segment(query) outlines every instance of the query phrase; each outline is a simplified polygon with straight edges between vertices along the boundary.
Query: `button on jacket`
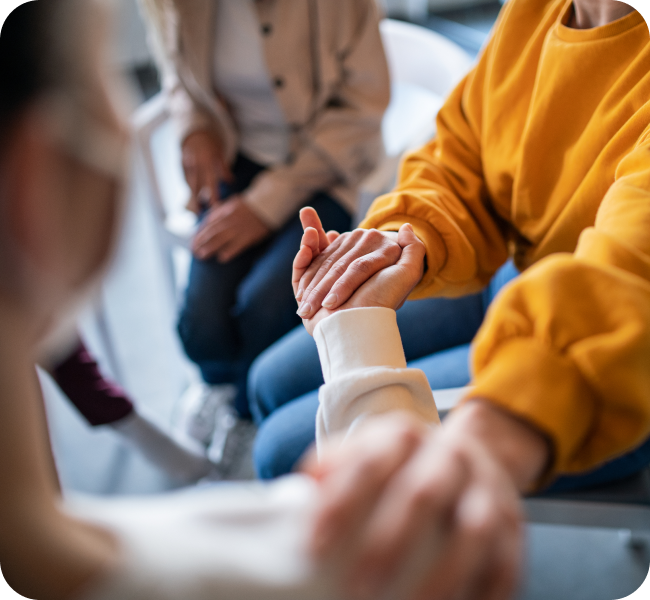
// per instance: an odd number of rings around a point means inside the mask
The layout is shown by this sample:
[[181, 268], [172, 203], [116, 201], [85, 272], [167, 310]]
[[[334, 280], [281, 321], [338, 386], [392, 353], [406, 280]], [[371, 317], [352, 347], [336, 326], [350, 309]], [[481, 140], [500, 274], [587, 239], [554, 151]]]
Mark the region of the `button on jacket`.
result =
[[[316, 190], [323, 190], [335, 197], [352, 213], [356, 208], [358, 183], [373, 169], [382, 153], [381, 120], [390, 96], [388, 69], [378, 27], [379, 15], [374, 0], [256, 0], [256, 6], [268, 70], [277, 97], [291, 130], [290, 157], [286, 163], [272, 167], [257, 177], [245, 194], [245, 199], [257, 215], [272, 228], [280, 228]], [[211, 130], [218, 137], [228, 161], [233, 161], [238, 149], [238, 137], [236, 125], [226, 105], [217, 97], [213, 82], [213, 69], [217, 0], [168, 0], [157, 16], [163, 59], [163, 85], [182, 140], [196, 130]]]

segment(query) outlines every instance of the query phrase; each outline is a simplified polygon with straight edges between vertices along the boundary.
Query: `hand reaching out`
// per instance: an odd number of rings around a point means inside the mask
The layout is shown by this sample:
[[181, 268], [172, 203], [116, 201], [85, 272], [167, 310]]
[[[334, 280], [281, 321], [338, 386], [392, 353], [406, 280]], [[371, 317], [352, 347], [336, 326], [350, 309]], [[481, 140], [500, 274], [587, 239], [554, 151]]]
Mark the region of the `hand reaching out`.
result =
[[[425, 249], [410, 225], [404, 224], [396, 235], [396, 242], [388, 241], [396, 246], [399, 255], [395, 261], [390, 264], [381, 263], [383, 259], [377, 259], [364, 280], [350, 294], [346, 292], [340, 296], [345, 299], [333, 306], [329, 304], [324, 308], [304, 310], [306, 293], [302, 292], [303, 301], [298, 312], [310, 334], [317, 323], [336, 310], [365, 307], [384, 307], [396, 310], [402, 305], [413, 288], [422, 279]], [[315, 211], [308, 207], [301, 212], [301, 219], [305, 230], [299, 251], [294, 261], [292, 283], [297, 299], [307, 271], [311, 269], [319, 257], [323, 256], [342, 237], [336, 232], [325, 233]], [[338, 281], [336, 289], [341, 289], [347, 283]], [[348, 282], [357, 283], [359, 279], [352, 275]], [[386, 265], [373, 272], [379, 264]], [[318, 262], [323, 266], [323, 261]]]

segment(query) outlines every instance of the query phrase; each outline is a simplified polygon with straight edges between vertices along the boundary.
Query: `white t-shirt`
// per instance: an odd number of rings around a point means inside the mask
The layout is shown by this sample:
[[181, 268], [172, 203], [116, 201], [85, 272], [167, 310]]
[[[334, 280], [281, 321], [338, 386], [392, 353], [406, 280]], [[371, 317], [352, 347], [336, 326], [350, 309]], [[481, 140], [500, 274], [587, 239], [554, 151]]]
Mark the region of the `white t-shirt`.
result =
[[289, 132], [287, 122], [273, 90], [273, 84], [265, 62], [261, 28], [255, 9], [253, 0], [220, 0], [218, 4], [215, 40], [214, 83], [217, 91], [229, 104], [240, 134], [240, 151], [254, 161], [269, 166], [285, 162], [289, 151]]

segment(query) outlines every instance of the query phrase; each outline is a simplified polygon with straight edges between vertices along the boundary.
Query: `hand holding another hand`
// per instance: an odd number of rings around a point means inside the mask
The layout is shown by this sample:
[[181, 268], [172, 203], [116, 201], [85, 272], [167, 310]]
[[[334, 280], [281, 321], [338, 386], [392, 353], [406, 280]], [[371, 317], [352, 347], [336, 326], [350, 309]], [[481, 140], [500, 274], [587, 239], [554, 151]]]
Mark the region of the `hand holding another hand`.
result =
[[455, 411], [440, 428], [431, 429], [407, 413], [389, 413], [373, 418], [356, 431], [321, 448], [318, 457], [312, 452], [302, 469], [320, 483], [321, 497], [312, 538], [312, 552], [316, 559], [342, 570], [345, 596], [358, 600], [392, 599], [407, 600], [508, 600], [515, 590], [523, 560], [523, 514], [519, 493], [528, 488], [542, 472], [550, 451], [545, 439], [530, 427], [482, 401], [472, 401]]
[[[318, 244], [312, 248], [312, 257], [311, 262], [302, 267], [302, 271], [294, 291], [300, 304], [299, 315], [304, 319], [310, 319], [323, 307], [332, 310], [342, 307], [362, 285], [383, 269], [395, 265], [402, 254], [402, 247], [398, 240], [398, 233], [359, 229], [327, 238], [316, 212], [310, 207], [301, 210], [301, 219], [305, 230], [312, 228], [318, 233]], [[416, 244], [422, 248], [421, 263], [422, 271], [424, 259], [424, 245], [413, 235]], [[313, 232], [304, 240], [303, 245], [308, 245], [314, 241]], [[406, 243], [407, 238], [402, 237], [402, 242]], [[412, 286], [417, 285], [418, 279]]]
[[[423, 276], [425, 249], [409, 224], [403, 225], [398, 233], [385, 234], [374, 230], [357, 230], [348, 234], [340, 235], [336, 232], [325, 232], [315, 211], [311, 208], [306, 208], [300, 213], [305, 230], [299, 251], [294, 261], [292, 282], [295, 294], [300, 306], [298, 312], [310, 334], [318, 322], [336, 310], [365, 307], [382, 307], [394, 309], [401, 307], [409, 294]], [[332, 294], [336, 295], [336, 301], [328, 302]], [[321, 305], [321, 299], [326, 293], [328, 298]]]

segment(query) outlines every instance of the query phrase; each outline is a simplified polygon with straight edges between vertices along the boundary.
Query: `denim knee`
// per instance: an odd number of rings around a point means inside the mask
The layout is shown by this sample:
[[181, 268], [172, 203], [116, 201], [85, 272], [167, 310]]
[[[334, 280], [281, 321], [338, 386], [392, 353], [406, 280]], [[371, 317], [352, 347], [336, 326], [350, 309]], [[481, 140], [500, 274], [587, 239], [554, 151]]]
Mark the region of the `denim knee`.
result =
[[[177, 329], [180, 340], [185, 352], [190, 360], [198, 364], [208, 361], [221, 360], [229, 357], [221, 357], [222, 352], [220, 350], [226, 338], [231, 338], [227, 333], [227, 327], [223, 326], [223, 331], [221, 335], [214, 327], [210, 327], [203, 316], [190, 313], [189, 311], [183, 310], [178, 320]], [[232, 351], [228, 354], [232, 355]]]
[[291, 473], [305, 452], [313, 443], [315, 439], [315, 423], [318, 404], [318, 392], [313, 392], [282, 407], [268, 417], [259, 428], [253, 449], [253, 461], [258, 476], [262, 479], [270, 479]]
[[271, 413], [273, 409], [266, 400], [265, 396], [269, 391], [270, 386], [272, 390], [273, 372], [272, 362], [267, 356], [266, 352], [260, 355], [252, 364], [249, 370], [247, 380], [247, 392], [249, 408], [255, 423], [260, 426], [266, 417]]
[[249, 370], [247, 387], [250, 409], [258, 425], [271, 414], [283, 406], [319, 388], [323, 383], [322, 372], [315, 342], [301, 325], [284, 336], [258, 356]]

